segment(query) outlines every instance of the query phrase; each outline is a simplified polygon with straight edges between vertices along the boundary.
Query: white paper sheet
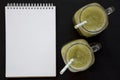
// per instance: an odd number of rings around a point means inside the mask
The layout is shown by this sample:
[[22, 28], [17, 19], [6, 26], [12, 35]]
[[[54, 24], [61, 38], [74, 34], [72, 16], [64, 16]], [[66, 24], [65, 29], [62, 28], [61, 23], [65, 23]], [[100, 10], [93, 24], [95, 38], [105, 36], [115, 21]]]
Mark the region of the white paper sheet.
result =
[[[27, 6], [20, 7], [14, 6], [7, 6], [5, 7], [6, 31], [6, 73], [6, 77], [47, 77], [56, 76], [56, 13], [55, 6], [45, 6], [47, 7], [41, 6], [35, 6], [31, 7]], [[43, 9], [43, 8], [47, 8], [48, 9]], [[28, 9], [31, 8], [33, 9]], [[38, 8], [40, 9], [37, 9]]]

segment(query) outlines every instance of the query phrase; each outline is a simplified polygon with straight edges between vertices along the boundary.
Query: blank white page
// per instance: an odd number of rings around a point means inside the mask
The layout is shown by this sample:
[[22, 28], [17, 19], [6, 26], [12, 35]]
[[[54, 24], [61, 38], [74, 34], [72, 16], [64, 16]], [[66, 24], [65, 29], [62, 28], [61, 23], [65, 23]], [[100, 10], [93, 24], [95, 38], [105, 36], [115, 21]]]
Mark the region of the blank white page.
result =
[[6, 31], [6, 68], [5, 73], [6, 71], [6, 77], [52, 77], [56, 76], [56, 7], [52, 5], [51, 7], [50, 5], [42, 6], [39, 5], [33, 6], [26, 5], [18, 6], [9, 5], [5, 7]]

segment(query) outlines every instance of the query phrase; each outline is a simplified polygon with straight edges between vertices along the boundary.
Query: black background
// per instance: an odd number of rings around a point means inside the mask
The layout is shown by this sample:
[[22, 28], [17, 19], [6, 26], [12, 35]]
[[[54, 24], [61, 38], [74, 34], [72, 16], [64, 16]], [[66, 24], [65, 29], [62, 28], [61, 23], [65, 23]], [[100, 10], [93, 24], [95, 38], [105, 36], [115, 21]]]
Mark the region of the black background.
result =
[[[120, 80], [120, 1], [118, 0], [0, 0], [0, 80]], [[44, 3], [49, 3], [53, 2], [57, 7], [56, 16], [56, 46], [57, 52], [56, 50], [57, 57], [56, 55], [57, 61], [57, 76], [54, 78], [12, 78], [9, 79], [5, 78], [5, 13], [4, 6], [8, 3], [15, 3], [13, 2], [18, 3], [40, 3], [40, 2]], [[60, 51], [62, 46], [66, 43], [73, 40], [82, 38], [73, 27], [72, 19], [74, 14], [78, 9], [87, 4], [93, 2], [97, 2], [101, 4], [104, 8], [106, 8], [110, 6], [114, 6], [116, 10], [115, 11], [114, 13], [109, 16], [109, 25], [107, 29], [100, 34], [94, 37], [85, 39], [89, 42], [89, 43], [97, 41], [101, 42], [103, 47], [101, 50], [96, 53], [95, 54], [96, 61], [95, 61], [94, 65], [87, 70], [82, 72], [74, 73], [73, 73], [68, 70], [62, 75], [59, 74], [59, 72], [64, 66], [63, 60], [62, 60]]]

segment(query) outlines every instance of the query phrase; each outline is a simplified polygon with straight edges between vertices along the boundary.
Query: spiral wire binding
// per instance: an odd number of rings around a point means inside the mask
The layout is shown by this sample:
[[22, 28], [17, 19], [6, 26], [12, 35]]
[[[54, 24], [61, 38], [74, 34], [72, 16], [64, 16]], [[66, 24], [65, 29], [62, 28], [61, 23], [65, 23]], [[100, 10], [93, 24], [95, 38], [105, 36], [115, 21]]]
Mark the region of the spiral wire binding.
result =
[[6, 7], [8, 9], [54, 9], [55, 5], [54, 7], [53, 3], [8, 3]]

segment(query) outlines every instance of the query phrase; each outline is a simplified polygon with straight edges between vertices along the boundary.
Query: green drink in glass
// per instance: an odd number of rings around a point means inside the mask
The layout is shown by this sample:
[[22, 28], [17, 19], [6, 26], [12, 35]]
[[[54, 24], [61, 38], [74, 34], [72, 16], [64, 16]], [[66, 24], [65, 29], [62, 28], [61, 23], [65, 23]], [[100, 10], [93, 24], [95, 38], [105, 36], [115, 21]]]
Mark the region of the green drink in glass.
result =
[[[96, 35], [100, 33], [107, 28], [108, 24], [108, 15], [110, 15], [114, 10], [114, 8], [112, 7], [107, 8], [109, 9], [104, 9], [100, 4], [96, 3], [91, 3], [81, 8], [74, 14], [73, 21], [75, 25], [74, 27], [76, 28], [80, 35], [87, 37], [91, 37]], [[86, 22], [82, 25], [79, 24], [83, 22], [85, 21]]]
[[83, 71], [89, 68], [94, 62], [95, 61], [94, 52], [98, 51], [100, 49], [100, 45], [98, 44], [96, 44], [92, 46], [90, 46], [86, 40], [82, 39], [77, 39], [79, 40], [75, 40], [68, 43], [62, 47], [61, 52], [63, 60], [65, 63], [66, 65], [72, 58], [74, 60], [70, 65], [68, 68], [71, 72], [76, 72]]

